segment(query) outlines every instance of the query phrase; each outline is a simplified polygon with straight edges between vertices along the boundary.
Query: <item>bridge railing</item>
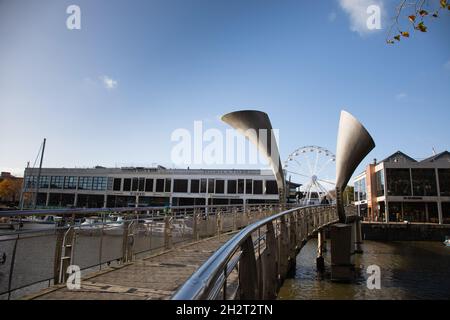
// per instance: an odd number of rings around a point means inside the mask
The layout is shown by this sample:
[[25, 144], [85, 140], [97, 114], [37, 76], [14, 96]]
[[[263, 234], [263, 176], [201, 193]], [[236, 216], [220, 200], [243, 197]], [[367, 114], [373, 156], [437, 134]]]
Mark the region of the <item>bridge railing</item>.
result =
[[253, 299], [272, 299], [276, 297], [278, 290], [286, 276], [300, 249], [315, 232], [327, 225], [337, 222], [338, 218], [335, 206], [323, 206], [319, 205], [291, 209], [268, 217], [249, 225], [238, 233], [213, 254], [187, 281], [173, 296], [174, 300]]
[[[178, 244], [190, 242], [240, 229], [266, 216], [280, 211], [278, 204], [257, 204], [253, 205], [226, 205], [169, 207], [81, 209], [32, 210], [14, 211], [0, 211], [0, 217], [3, 221], [2, 227], [8, 227], [12, 230], [0, 230], [0, 299], [18, 297], [47, 287], [53, 284], [64, 283], [68, 276], [65, 271], [69, 265], [77, 265], [86, 273], [99, 270], [107, 266], [112, 266], [129, 262], [137, 257], [163, 250], [167, 250]], [[50, 221], [43, 217], [53, 217]]]

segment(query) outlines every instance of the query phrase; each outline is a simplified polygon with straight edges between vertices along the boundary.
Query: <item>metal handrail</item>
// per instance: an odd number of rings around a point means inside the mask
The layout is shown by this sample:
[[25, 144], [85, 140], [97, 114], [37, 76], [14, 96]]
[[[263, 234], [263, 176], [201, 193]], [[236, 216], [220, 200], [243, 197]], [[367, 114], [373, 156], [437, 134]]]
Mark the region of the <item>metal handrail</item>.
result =
[[173, 300], [191, 300], [211, 298], [209, 294], [214, 287], [218, 278], [223, 274], [223, 271], [232, 257], [241, 247], [248, 238], [251, 237], [252, 233], [271, 222], [283, 217], [287, 216], [301, 209], [316, 208], [330, 208], [333, 206], [327, 205], [310, 205], [312, 206], [297, 207], [268, 217], [249, 225], [240, 231], [221, 247], [198, 269], [172, 297]]
[[[241, 204], [234, 204], [232, 205], [204, 205], [182, 206], [171, 206], [149, 207], [139, 207], [95, 208], [78, 208], [56, 209], [15, 210], [10, 210], [0, 211], [0, 217], [30, 216], [55, 215], [64, 215], [79, 214], [84, 215], [94, 213], [117, 212], [129, 212], [127, 211], [139, 212], [163, 210], [172, 210], [195, 209], [207, 208], [210, 209], [230, 208], [234, 207], [239, 208], [244, 206]], [[277, 203], [257, 203], [255, 204], [247, 204], [246, 206], [252, 207], [257, 206], [277, 206]]]
[[[124, 212], [124, 223], [131, 223], [147, 217], [158, 223], [174, 217], [174, 221], [168, 221], [168, 225], [164, 226], [164, 230], [172, 230], [171, 226], [177, 219], [191, 217], [193, 225], [186, 238], [180, 239], [176, 242], [171, 241], [172, 234], [164, 235], [164, 241], [154, 247], [151, 243], [135, 251], [134, 244], [124, 240], [122, 244], [130, 247], [134, 256], [146, 252], [162, 249], [169, 249], [180, 243], [199, 240], [204, 237], [209, 237], [240, 229], [247, 224], [246, 219], [240, 221], [238, 226], [236, 219], [245, 212], [271, 212], [279, 207], [279, 204], [261, 204], [233, 205], [185, 206], [175, 207], [141, 207], [137, 208], [131, 207], [122, 208], [82, 209], [38, 210], [26, 210], [15, 212], [12, 217], [18, 220], [23, 216], [51, 214], [69, 217], [76, 212], [80, 213], [104, 215], [111, 212]], [[58, 226], [49, 229], [27, 230], [18, 230], [14, 232], [0, 233], [5, 238], [0, 238], [0, 242], [18, 241], [35, 237], [45, 237], [49, 231], [53, 235], [59, 235], [75, 224], [71, 223], [70, 225]], [[9, 260], [10, 268], [9, 284], [5, 291], [1, 290], [0, 295], [8, 294], [8, 299], [12, 292], [29, 286], [35, 283], [50, 282], [52, 278], [43, 277], [37, 281], [32, 280], [24, 285], [12, 285], [11, 281], [15, 272], [14, 267], [16, 263], [15, 248], [13, 248], [13, 254]], [[86, 265], [82, 269], [105, 265], [111, 261], [125, 261], [122, 257], [116, 256], [111, 260], [103, 260], [101, 252], [103, 246], [100, 246], [98, 263]], [[145, 237], [152, 239], [154, 233], [151, 228], [149, 233], [145, 232]], [[222, 220], [225, 216], [229, 220], [225, 228], [222, 224]], [[97, 225], [106, 226], [113, 222], [102, 221]], [[219, 222], [215, 227], [209, 224], [208, 220]], [[4, 215], [11, 217], [11, 211], [5, 211]], [[103, 228], [99, 236], [103, 238]], [[162, 209], [168, 209], [168, 212], [162, 212]], [[186, 236], [183, 230], [182, 237]]]

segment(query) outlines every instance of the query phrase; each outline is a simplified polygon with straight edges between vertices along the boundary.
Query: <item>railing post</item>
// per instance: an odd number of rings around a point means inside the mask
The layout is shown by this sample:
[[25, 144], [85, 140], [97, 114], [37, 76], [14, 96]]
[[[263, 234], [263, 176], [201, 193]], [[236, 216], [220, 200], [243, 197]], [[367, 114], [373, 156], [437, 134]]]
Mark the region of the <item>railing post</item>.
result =
[[273, 299], [277, 296], [278, 278], [278, 248], [275, 236], [273, 222], [269, 222], [266, 226], [267, 229], [266, 234], [266, 247], [261, 257], [262, 261], [262, 289], [262, 298], [265, 300]]
[[281, 283], [286, 277], [288, 269], [289, 249], [289, 238], [288, 229], [286, 221], [286, 219], [283, 215], [280, 219], [280, 228], [279, 245], [280, 261], [279, 259], [280, 271], [280, 277]]
[[166, 250], [168, 250], [172, 248], [172, 217], [168, 216], [167, 215], [164, 219], [165, 224], [164, 233], [164, 246]]
[[222, 223], [222, 211], [220, 208], [216, 214], [216, 223], [217, 237], [220, 239]]
[[239, 300], [254, 300], [258, 298], [258, 294], [259, 290], [258, 286], [257, 271], [256, 261], [252, 238], [249, 236], [244, 242], [241, 246], [242, 254], [239, 263]]

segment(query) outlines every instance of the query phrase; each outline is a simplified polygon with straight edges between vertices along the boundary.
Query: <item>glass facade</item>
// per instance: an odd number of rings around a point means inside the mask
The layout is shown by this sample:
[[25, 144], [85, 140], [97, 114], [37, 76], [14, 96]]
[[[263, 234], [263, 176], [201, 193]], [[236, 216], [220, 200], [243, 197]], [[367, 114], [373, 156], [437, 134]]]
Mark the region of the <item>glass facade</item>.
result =
[[141, 191], [145, 191], [145, 178], [139, 178], [139, 183], [138, 190]]
[[107, 184], [107, 178], [105, 177], [93, 177], [92, 182], [92, 190], [106, 190]]
[[78, 182], [78, 189], [89, 190], [93, 189], [92, 188], [92, 177], [79, 177]]
[[402, 169], [386, 168], [387, 188], [387, 194], [390, 196], [411, 196], [411, 182], [410, 169]]
[[227, 185], [227, 193], [230, 194], [236, 194], [237, 190], [237, 180], [228, 180]]
[[164, 192], [164, 179], [157, 179], [156, 182], [156, 192]]
[[50, 177], [48, 176], [41, 176], [40, 179], [39, 184], [39, 188], [49, 188], [50, 184]]
[[411, 172], [412, 176], [413, 192], [413, 196], [437, 196], [437, 188], [435, 170], [433, 169], [412, 169]]
[[384, 189], [385, 183], [384, 174], [383, 170], [381, 170], [376, 172], [376, 193], [377, 197], [385, 196], [384, 195]]
[[202, 179], [200, 180], [201, 182], [200, 189], [200, 193], [206, 193], [207, 187], [207, 179]]
[[261, 180], [254, 180], [253, 189], [253, 193], [256, 194], [263, 194], [263, 181]]
[[145, 182], [145, 191], [148, 192], [153, 192], [154, 180], [152, 179], [146, 179]]
[[238, 194], [244, 194], [245, 180], [243, 179], [239, 179], [238, 182], [238, 186], [237, 191], [238, 189]]
[[123, 191], [131, 191], [131, 179], [129, 178], [125, 178], [124, 180], [123, 187]]
[[225, 192], [225, 181], [223, 180], [217, 179], [216, 182], [215, 189], [215, 193], [218, 194], [224, 194]]
[[438, 169], [439, 182], [440, 192], [440, 196], [443, 196], [450, 197], [450, 169]]
[[77, 183], [78, 177], [72, 176], [68, 176], [66, 177], [65, 178], [64, 185], [64, 189], [76, 189], [77, 185]]
[[50, 188], [55, 189], [62, 189], [64, 184], [64, 177], [62, 176], [53, 176], [51, 177]]
[[362, 201], [367, 200], [366, 183], [366, 179], [364, 178], [357, 181], [355, 181], [354, 188], [355, 197], [355, 201]]
[[165, 180], [165, 192], [171, 192], [171, 179], [167, 178]]
[[245, 193], [248, 194], [253, 194], [253, 180], [251, 179], [246, 179], [246, 189]]
[[193, 193], [199, 193], [200, 191], [200, 181], [198, 179], [194, 179], [192, 180], [191, 181], [191, 188], [190, 192]]
[[132, 187], [131, 191], [138, 191], [138, 185], [139, 181], [138, 178], [132, 178]]
[[208, 193], [214, 193], [215, 180], [213, 179], [208, 179]]
[[187, 193], [188, 191], [188, 180], [186, 179], [174, 179], [174, 183], [173, 190], [174, 193]]
[[277, 182], [274, 180], [267, 180], [266, 183], [266, 194], [278, 194], [278, 189]]
[[114, 178], [113, 183], [113, 190], [116, 191], [120, 191], [121, 189], [121, 183], [122, 179], [118, 178]]

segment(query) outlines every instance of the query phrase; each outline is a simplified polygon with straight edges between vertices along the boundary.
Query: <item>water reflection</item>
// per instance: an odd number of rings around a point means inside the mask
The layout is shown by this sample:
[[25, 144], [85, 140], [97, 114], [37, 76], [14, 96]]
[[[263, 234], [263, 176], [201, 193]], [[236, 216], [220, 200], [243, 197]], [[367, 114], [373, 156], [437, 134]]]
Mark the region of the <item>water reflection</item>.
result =
[[[308, 242], [297, 257], [296, 275], [294, 279], [287, 279], [280, 291], [279, 299], [450, 299], [450, 247], [445, 247], [441, 242], [384, 242], [364, 241], [364, 254], [355, 256], [356, 276], [356, 281], [350, 284], [330, 282], [330, 252], [325, 253], [326, 269], [323, 275], [317, 273], [315, 263], [317, 242], [313, 240]], [[381, 290], [368, 290], [366, 283], [369, 276], [366, 272], [367, 266], [376, 264], [381, 268]]]

